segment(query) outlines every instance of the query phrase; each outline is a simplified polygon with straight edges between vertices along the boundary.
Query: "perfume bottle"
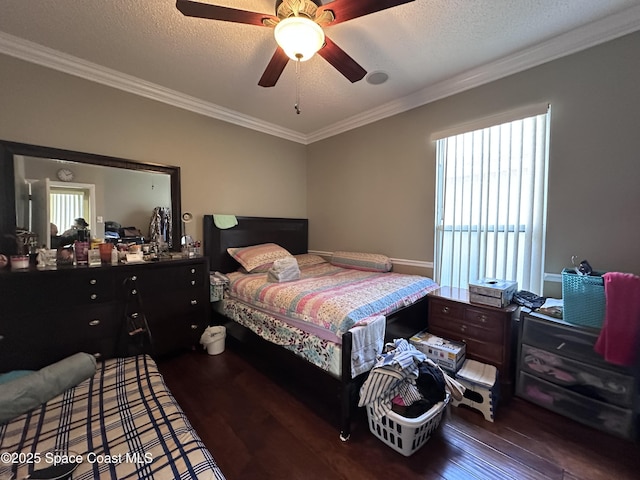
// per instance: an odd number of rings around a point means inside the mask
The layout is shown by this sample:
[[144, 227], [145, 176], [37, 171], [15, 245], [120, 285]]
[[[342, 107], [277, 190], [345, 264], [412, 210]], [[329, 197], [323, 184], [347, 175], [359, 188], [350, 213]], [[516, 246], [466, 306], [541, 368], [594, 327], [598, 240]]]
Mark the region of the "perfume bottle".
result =
[[88, 262], [88, 252], [90, 244], [89, 231], [86, 229], [79, 229], [77, 232], [77, 239], [74, 243], [74, 249], [76, 264], [81, 265], [86, 265]]

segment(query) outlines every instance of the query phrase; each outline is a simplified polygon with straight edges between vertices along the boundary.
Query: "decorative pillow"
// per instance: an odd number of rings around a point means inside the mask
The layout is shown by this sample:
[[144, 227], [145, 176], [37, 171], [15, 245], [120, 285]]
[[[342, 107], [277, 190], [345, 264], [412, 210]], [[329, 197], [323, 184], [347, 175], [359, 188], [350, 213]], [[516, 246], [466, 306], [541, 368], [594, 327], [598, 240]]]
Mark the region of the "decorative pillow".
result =
[[94, 356], [87, 353], [78, 353], [39, 370], [12, 380], [2, 385], [0, 389], [0, 424], [7, 422], [43, 404], [81, 382], [94, 375], [96, 370], [96, 360]]
[[244, 247], [236, 247], [228, 248], [227, 252], [249, 273], [267, 272], [275, 260], [291, 255], [286, 249], [274, 243], [267, 243], [263, 244]]
[[297, 261], [299, 267], [318, 264], [320, 263], [324, 263], [327, 261], [319, 255], [311, 254], [299, 254], [294, 256]]
[[389, 272], [392, 267], [392, 262], [387, 256], [380, 254], [353, 252], [337, 251], [333, 253], [331, 260], [331, 264], [344, 268], [348, 268], [367, 271]]

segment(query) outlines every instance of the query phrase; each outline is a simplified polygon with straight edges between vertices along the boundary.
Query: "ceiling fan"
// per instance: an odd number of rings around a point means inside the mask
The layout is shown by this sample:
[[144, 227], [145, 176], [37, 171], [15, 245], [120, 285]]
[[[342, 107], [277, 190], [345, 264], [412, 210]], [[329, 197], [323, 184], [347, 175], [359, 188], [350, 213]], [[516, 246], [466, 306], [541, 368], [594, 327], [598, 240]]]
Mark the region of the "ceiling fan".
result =
[[[186, 16], [246, 24], [274, 28], [278, 46], [258, 83], [261, 87], [271, 87], [276, 84], [290, 58], [301, 62], [312, 57], [316, 52], [327, 61], [352, 83], [361, 80], [367, 72], [343, 50], [325, 35], [322, 27], [333, 25], [413, 1], [415, 0], [334, 0], [322, 6], [321, 0], [276, 0], [275, 7], [276, 15], [272, 15], [220, 6], [188, 0], [177, 0], [176, 6], [179, 11]], [[284, 42], [280, 39], [286, 36], [297, 27], [306, 28], [315, 44], [309, 51], [302, 51], [302, 41], [296, 37], [292, 48], [283, 48]]]

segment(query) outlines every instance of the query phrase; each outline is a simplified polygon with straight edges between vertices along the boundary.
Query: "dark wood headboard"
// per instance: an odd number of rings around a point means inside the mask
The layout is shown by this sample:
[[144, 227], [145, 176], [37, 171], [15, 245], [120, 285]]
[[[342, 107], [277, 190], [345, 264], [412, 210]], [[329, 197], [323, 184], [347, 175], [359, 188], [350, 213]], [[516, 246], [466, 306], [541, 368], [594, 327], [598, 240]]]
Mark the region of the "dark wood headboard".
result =
[[227, 248], [248, 246], [271, 242], [279, 245], [286, 249], [292, 254], [308, 253], [308, 219], [273, 218], [263, 217], [249, 217], [237, 216], [238, 225], [227, 229], [219, 229], [214, 222], [213, 215], [204, 215], [203, 222], [204, 255], [209, 256], [210, 270], [225, 273], [237, 270], [239, 265], [227, 252]]

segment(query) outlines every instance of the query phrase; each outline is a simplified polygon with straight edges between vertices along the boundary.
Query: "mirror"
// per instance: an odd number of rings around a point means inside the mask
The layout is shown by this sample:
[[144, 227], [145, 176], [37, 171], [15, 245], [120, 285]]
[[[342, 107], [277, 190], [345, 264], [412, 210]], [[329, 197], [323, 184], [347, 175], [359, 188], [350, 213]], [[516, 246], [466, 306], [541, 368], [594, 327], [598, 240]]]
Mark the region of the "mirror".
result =
[[[22, 228], [37, 234], [39, 244], [49, 245], [49, 221], [51, 192], [83, 192], [83, 206], [93, 237], [101, 236], [106, 222], [115, 222], [124, 227], [137, 227], [147, 239], [150, 221], [155, 207], [171, 209], [171, 250], [180, 250], [181, 225], [180, 218], [180, 171], [178, 167], [139, 162], [118, 158], [4, 141], [0, 142], [0, 253], [13, 254], [17, 249], [16, 228]], [[60, 234], [71, 225], [57, 225]]]

